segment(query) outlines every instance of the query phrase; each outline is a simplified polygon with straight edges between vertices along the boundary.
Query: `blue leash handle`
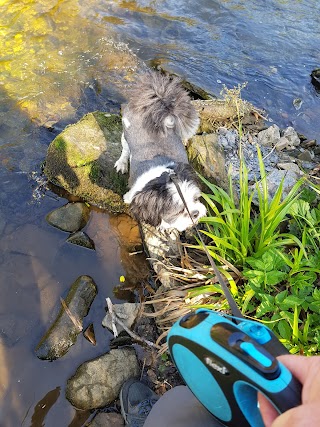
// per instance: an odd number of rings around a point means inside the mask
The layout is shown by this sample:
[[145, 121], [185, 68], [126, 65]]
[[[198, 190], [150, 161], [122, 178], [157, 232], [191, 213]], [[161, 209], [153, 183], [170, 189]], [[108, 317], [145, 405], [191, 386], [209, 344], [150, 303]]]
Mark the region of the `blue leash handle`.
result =
[[288, 369], [275, 358], [282, 354], [288, 354], [287, 350], [279, 341], [270, 329], [258, 322], [247, 320], [240, 317], [235, 325], [233, 317], [210, 310], [202, 309], [185, 316], [174, 324], [168, 334], [168, 345], [174, 363], [188, 386], [201, 403], [224, 425], [229, 427], [264, 427], [258, 404], [257, 395], [258, 391], [265, 395], [279, 413], [301, 404], [301, 385]]

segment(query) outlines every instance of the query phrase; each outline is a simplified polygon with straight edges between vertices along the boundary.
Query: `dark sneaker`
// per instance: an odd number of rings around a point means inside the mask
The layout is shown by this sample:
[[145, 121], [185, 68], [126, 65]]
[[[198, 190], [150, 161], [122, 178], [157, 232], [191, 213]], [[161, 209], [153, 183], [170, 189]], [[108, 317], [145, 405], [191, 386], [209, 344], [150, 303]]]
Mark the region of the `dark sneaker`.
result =
[[125, 382], [120, 392], [120, 396], [121, 412], [126, 424], [132, 427], [142, 427], [147, 417], [153, 406], [159, 398], [152, 390], [139, 380], [135, 379], [130, 379]]

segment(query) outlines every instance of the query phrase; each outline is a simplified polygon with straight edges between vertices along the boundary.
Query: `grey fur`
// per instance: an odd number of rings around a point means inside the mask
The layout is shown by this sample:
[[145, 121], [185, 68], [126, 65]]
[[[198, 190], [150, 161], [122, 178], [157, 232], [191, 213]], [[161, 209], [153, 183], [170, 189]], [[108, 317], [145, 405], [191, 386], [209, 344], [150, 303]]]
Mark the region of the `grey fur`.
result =
[[[154, 166], [154, 162], [165, 165], [173, 162], [188, 163], [187, 155], [182, 140], [190, 138], [196, 131], [199, 125], [199, 118], [192, 104], [188, 93], [181, 85], [180, 79], [167, 76], [154, 72], [150, 72], [141, 76], [134, 88], [130, 91], [129, 101], [122, 109], [124, 124], [129, 123], [128, 127], [124, 126], [124, 136], [129, 146], [130, 152], [130, 167], [129, 186], [131, 187], [138, 177], [144, 172]], [[173, 126], [166, 126], [167, 122], [173, 118]]]
[[199, 125], [199, 119], [186, 90], [182, 88], [180, 79], [169, 77], [153, 71], [142, 76], [131, 91], [127, 104], [122, 107], [123, 122], [122, 153], [115, 165], [117, 170], [123, 173], [128, 170], [127, 164], [130, 158], [129, 190], [124, 196], [124, 200], [130, 204], [131, 211], [136, 218], [157, 227], [169, 228], [173, 226], [182, 231], [193, 224], [176, 190], [172, 190], [173, 183], [170, 177], [174, 172], [180, 185], [184, 186], [188, 200], [188, 209], [193, 213], [195, 221], [205, 214], [205, 206], [199, 201], [200, 191], [196, 176], [189, 164], [186, 151], [182, 140], [190, 138], [196, 131]]

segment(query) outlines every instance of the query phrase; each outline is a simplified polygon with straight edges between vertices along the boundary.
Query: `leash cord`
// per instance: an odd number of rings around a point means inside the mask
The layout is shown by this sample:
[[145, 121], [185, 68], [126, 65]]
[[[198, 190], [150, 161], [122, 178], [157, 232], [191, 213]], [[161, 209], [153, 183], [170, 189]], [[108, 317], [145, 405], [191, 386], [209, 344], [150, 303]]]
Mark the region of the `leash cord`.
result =
[[[243, 319], [244, 317], [236, 303], [221, 274], [217, 266], [207, 248], [202, 238], [197, 226], [192, 217], [178, 182], [177, 176], [173, 172], [170, 177], [175, 186], [180, 197], [183, 203], [196, 231], [198, 237], [204, 250], [212, 268], [216, 276], [230, 307], [233, 316], [237, 318]], [[235, 320], [236, 323], [240, 323], [240, 321]]]

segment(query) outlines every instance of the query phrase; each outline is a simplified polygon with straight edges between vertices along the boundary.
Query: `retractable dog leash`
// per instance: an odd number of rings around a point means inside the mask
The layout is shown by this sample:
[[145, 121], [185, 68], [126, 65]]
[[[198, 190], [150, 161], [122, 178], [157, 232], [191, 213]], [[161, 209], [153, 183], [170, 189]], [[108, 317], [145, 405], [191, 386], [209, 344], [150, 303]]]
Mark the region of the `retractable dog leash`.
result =
[[[238, 307], [205, 244], [197, 228], [195, 227], [198, 236], [231, 309], [232, 316], [211, 310], [199, 309], [183, 317], [173, 325], [168, 335], [168, 345], [171, 356], [178, 370], [188, 386], [201, 403], [225, 426], [236, 427], [263, 427], [264, 425], [259, 409], [257, 395], [259, 391], [270, 401], [279, 413], [301, 404], [301, 384], [282, 363], [277, 360], [277, 356], [288, 353], [287, 349], [283, 346], [270, 329], [258, 322], [245, 319]], [[193, 221], [174, 173], [171, 177], [193, 223]]]

